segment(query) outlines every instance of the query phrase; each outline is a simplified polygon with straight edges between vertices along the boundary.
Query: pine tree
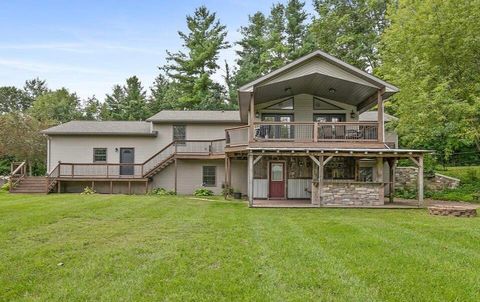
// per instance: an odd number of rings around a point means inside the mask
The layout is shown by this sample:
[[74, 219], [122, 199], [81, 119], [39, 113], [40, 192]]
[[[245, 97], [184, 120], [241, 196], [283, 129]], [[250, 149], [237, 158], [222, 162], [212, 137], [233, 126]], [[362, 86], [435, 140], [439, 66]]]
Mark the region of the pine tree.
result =
[[238, 58], [236, 62], [238, 66], [238, 71], [235, 76], [235, 81], [238, 86], [240, 86], [263, 75], [269, 68], [266, 61], [267, 57], [267, 41], [266, 30], [267, 20], [263, 13], [257, 11], [253, 16], [249, 16], [249, 23], [246, 27], [241, 27], [240, 32], [242, 35], [242, 39], [237, 44], [241, 46], [240, 50], [236, 51]]
[[139, 121], [148, 118], [150, 113], [147, 106], [146, 93], [144, 89], [141, 84], [140, 80], [136, 76], [132, 76], [126, 80], [126, 85], [124, 88], [124, 92], [125, 98], [120, 104], [120, 109], [123, 121], [124, 120]]
[[290, 0], [287, 5], [285, 12], [286, 25], [285, 29], [286, 37], [286, 56], [289, 61], [292, 61], [312, 50], [307, 47], [306, 46], [307, 26], [305, 22], [308, 16], [304, 9], [305, 3], [301, 1], [297, 0]]
[[227, 31], [225, 26], [221, 24], [217, 18], [215, 13], [211, 13], [204, 5], [195, 10], [193, 16], [187, 16], [187, 25], [189, 32], [178, 32], [181, 38], [186, 52], [180, 51], [175, 53], [167, 52], [167, 60], [169, 64], [166, 67], [168, 76], [172, 78], [181, 94], [180, 99], [181, 103], [187, 108], [196, 108], [201, 102], [208, 101], [221, 101], [214, 98], [219, 94], [218, 87], [210, 77], [219, 67], [217, 63], [220, 50], [228, 48], [229, 44], [226, 40]]
[[105, 99], [105, 103], [108, 110], [103, 112], [102, 117], [103, 120], [121, 120], [122, 118], [121, 104], [125, 102], [125, 93], [123, 88], [119, 85], [115, 85], [113, 88], [112, 94], [107, 94]]
[[284, 5], [277, 3], [271, 8], [270, 15], [267, 21], [267, 26], [268, 36], [266, 45], [268, 50], [267, 58], [269, 69], [268, 71], [271, 71], [280, 67], [284, 65], [286, 58], [285, 31], [285, 9]]

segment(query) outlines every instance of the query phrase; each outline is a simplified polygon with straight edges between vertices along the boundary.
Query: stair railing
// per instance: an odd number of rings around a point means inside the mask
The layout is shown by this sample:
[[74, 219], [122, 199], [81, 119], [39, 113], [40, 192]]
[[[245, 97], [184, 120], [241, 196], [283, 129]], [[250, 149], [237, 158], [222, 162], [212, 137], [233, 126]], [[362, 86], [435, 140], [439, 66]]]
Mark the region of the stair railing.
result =
[[174, 141], [145, 161], [142, 166], [142, 176], [146, 176], [163, 163], [172, 158], [177, 154], [190, 155], [215, 155], [224, 153], [225, 145], [225, 139], [218, 139], [216, 140], [182, 140]]
[[11, 171], [9, 179], [9, 191], [13, 191], [11, 190], [26, 176], [27, 172], [27, 166], [25, 161], [21, 162], [13, 162], [11, 165]]
[[59, 176], [60, 176], [60, 163], [58, 163], [56, 167], [46, 176], [46, 193], [48, 194], [50, 191], [55, 185]]
[[153, 155], [143, 163], [142, 168], [142, 175], [144, 176], [151, 172], [154, 169], [163, 162], [174, 155], [175, 154], [177, 150], [177, 146], [176, 141], [173, 141], [162, 149]]

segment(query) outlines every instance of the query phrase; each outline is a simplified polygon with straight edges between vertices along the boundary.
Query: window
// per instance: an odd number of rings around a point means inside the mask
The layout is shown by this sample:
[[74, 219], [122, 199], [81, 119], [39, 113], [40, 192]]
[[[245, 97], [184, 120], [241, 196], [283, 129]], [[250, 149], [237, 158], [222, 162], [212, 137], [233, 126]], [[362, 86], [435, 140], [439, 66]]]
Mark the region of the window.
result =
[[106, 162], [107, 160], [107, 148], [94, 148], [93, 151], [93, 162]]
[[272, 105], [264, 109], [279, 110], [293, 110], [294, 108], [294, 102], [293, 98], [292, 98], [285, 100]]
[[186, 126], [184, 125], [174, 125], [173, 128], [173, 140], [176, 141], [185, 141], [186, 139]]
[[359, 172], [360, 181], [368, 182], [372, 182], [373, 180], [373, 167], [360, 167]]
[[325, 100], [323, 100], [319, 98], [314, 97], [313, 102], [313, 109], [316, 110], [344, 110], [346, 109], [337, 106]]
[[346, 115], [344, 114], [314, 114], [314, 121], [317, 122], [345, 122], [346, 118]]
[[272, 163], [271, 166], [271, 181], [283, 181], [283, 170], [284, 164], [282, 163]]
[[325, 165], [324, 176], [325, 179], [355, 179], [355, 159], [351, 157], [334, 157]]
[[211, 187], [216, 186], [216, 167], [214, 166], [203, 166], [203, 186], [207, 187]]

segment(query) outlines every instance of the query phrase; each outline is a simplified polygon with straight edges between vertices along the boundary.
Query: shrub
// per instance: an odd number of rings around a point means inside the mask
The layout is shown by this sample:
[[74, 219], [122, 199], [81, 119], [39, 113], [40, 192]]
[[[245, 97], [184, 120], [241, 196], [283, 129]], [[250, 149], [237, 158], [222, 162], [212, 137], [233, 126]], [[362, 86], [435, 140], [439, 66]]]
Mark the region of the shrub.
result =
[[0, 187], [0, 191], [9, 191], [10, 187], [10, 183], [8, 182], [5, 183]]
[[416, 190], [414, 189], [397, 189], [395, 192], [395, 197], [396, 197], [404, 199], [415, 199], [417, 194]]
[[229, 197], [233, 195], [234, 191], [234, 189], [232, 187], [224, 186], [222, 190], [222, 195], [227, 196], [225, 197]]
[[195, 189], [194, 195], [197, 196], [212, 196], [214, 195], [213, 191], [210, 190], [205, 188], [200, 188], [196, 190]]
[[153, 195], [165, 196], [166, 195], [176, 195], [175, 191], [169, 190], [164, 189], [166, 188], [156, 188], [149, 192]]
[[87, 186], [88, 187], [85, 187], [83, 192], [80, 194], [84, 195], [87, 195], [96, 194], [96, 191], [94, 189]]

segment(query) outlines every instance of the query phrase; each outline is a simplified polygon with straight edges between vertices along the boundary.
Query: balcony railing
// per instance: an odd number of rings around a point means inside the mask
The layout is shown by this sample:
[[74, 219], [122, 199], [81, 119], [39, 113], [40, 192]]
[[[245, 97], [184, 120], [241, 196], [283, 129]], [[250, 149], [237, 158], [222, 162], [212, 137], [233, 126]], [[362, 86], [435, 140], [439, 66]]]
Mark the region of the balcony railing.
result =
[[225, 139], [219, 139], [215, 140], [193, 140], [175, 141], [166, 146], [142, 163], [66, 163], [60, 162], [48, 176], [49, 181], [49, 185], [54, 183], [58, 178], [82, 178], [89, 179], [102, 178], [113, 179], [130, 178], [143, 178], [152, 176], [152, 171], [156, 170], [160, 165], [167, 164], [177, 155], [188, 157], [207, 156], [220, 155], [224, 154], [225, 143]]
[[[374, 122], [255, 122], [253, 137], [250, 141], [261, 142], [290, 141], [288, 142], [309, 142], [313, 143], [320, 142], [373, 142], [378, 141], [378, 123]], [[234, 128], [226, 129], [226, 143], [228, 147], [243, 145], [247, 145], [249, 141], [249, 126], [243, 126]]]

